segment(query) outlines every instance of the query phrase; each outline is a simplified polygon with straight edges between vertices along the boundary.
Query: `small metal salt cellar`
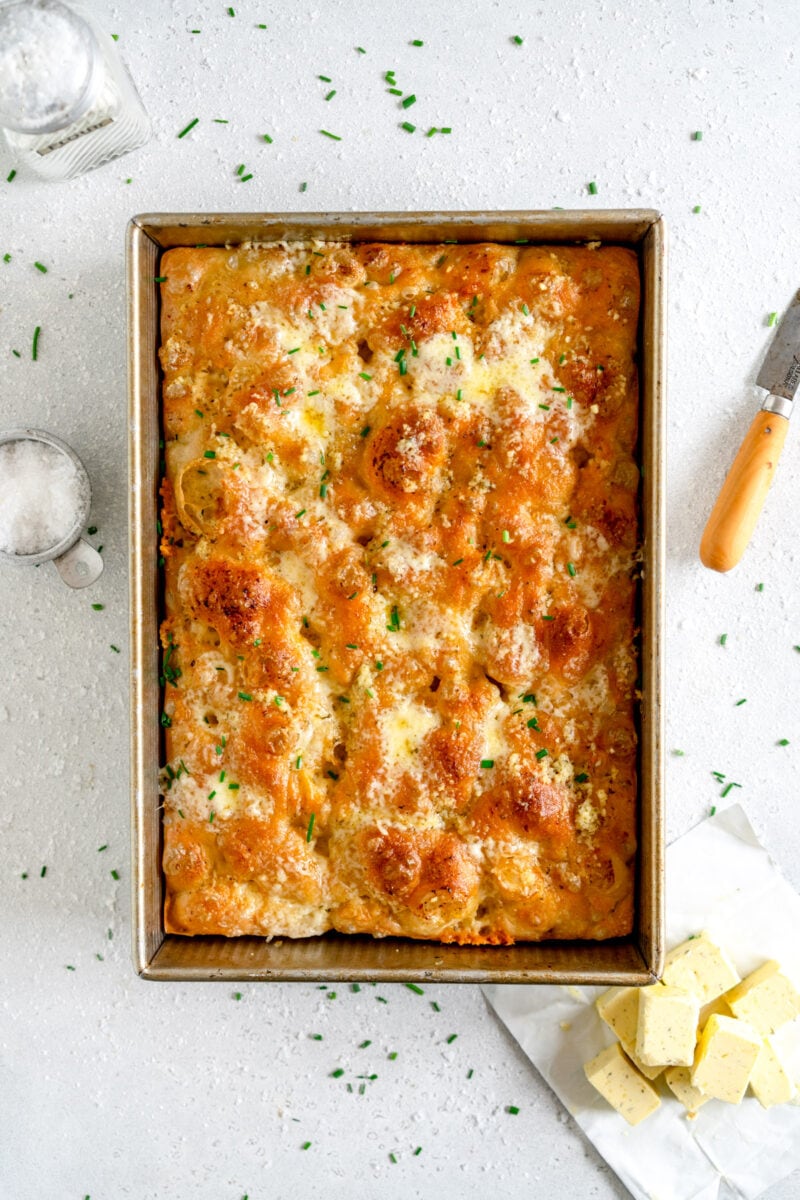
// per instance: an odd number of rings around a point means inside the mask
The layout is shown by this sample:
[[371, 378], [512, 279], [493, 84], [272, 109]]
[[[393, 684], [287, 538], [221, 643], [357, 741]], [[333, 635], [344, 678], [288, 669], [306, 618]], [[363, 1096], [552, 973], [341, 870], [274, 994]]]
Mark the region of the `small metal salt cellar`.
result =
[[10, 149], [19, 165], [42, 178], [69, 179], [141, 146], [151, 135], [151, 125], [134, 85], [118, 55], [114, 41], [84, 9], [55, 0], [1, 0], [0, 5], [0, 126]]
[[[79, 589], [91, 585], [103, 572], [103, 560], [101, 554], [81, 538], [91, 507], [91, 484], [84, 466], [71, 447], [53, 435], [36, 429], [22, 428], [0, 432], [0, 562], [33, 566], [52, 561], [64, 582], [72, 588]], [[14, 527], [4, 530], [4, 490], [3, 467], [8, 471], [5, 453], [18, 447], [32, 447], [42, 447], [39, 475], [29, 481], [28, 493], [31, 512], [17, 512]], [[69, 482], [68, 503], [62, 512], [47, 512], [48, 503], [53, 509], [53, 496], [48, 494], [48, 481], [54, 465]], [[50, 518], [52, 528], [56, 529], [47, 544], [35, 544], [35, 521], [43, 525], [42, 513]], [[4, 536], [11, 539], [18, 538], [18, 552], [10, 545], [1, 543]], [[6, 481], [6, 492], [11, 491]]]

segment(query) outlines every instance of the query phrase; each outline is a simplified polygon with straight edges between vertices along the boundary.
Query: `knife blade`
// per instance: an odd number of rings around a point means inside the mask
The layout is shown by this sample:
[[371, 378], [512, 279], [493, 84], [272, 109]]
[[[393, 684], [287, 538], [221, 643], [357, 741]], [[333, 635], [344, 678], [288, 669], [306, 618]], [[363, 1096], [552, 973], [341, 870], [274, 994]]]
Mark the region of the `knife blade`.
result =
[[778, 325], [756, 380], [757, 385], [767, 390], [770, 395], [779, 396], [789, 401], [793, 400], [800, 384], [800, 288]]

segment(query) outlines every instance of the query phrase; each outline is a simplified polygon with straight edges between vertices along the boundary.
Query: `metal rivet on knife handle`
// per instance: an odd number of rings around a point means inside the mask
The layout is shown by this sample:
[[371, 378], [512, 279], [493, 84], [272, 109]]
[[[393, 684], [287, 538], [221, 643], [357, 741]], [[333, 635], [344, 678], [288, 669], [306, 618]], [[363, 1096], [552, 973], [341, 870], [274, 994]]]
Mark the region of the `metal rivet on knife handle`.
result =
[[800, 290], [778, 326], [756, 381], [768, 393], [761, 410], [754, 419], [726, 478], [705, 528], [700, 545], [700, 558], [707, 568], [726, 573], [739, 562], [749, 542], [762, 509], [786, 438], [795, 395], [800, 384]]

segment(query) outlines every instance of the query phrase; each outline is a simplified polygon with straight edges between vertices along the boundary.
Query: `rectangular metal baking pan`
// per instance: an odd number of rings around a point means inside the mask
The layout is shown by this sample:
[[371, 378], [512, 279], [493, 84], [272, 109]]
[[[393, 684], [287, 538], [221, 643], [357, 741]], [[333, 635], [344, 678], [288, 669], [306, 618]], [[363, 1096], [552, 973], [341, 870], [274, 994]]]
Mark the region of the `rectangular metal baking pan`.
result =
[[[665, 232], [660, 214], [652, 210], [550, 211], [525, 212], [318, 214], [151, 214], [134, 217], [128, 225], [130, 574], [133, 957], [137, 974], [152, 980], [219, 980], [408, 981], [646, 985], [661, 972], [664, 936], [664, 877], [662, 660], [664, 531]], [[377, 939], [331, 934], [306, 940], [175, 936], [164, 934], [160, 804], [157, 782], [160, 754], [158, 510], [160, 410], [158, 261], [163, 248], [184, 245], [224, 245], [252, 241], [307, 241], [311, 239], [406, 242], [491, 242], [581, 243], [597, 241], [630, 246], [638, 251], [643, 282], [640, 345], [643, 573], [640, 607], [642, 650], [640, 738], [639, 837], [635, 931], [630, 937], [606, 942], [545, 942], [502, 947], [454, 946], [395, 938]]]

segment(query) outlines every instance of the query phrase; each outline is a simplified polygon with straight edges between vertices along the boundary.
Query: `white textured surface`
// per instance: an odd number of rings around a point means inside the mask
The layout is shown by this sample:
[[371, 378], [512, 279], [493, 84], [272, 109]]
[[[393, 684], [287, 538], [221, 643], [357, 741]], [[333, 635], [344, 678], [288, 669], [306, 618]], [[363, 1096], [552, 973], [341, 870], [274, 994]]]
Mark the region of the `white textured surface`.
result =
[[[245, 986], [239, 1003], [226, 985], [151, 985], [135, 980], [129, 963], [125, 455], [124, 225], [133, 212], [160, 210], [653, 206], [665, 212], [671, 231], [669, 470], [668, 743], [686, 754], [668, 760], [669, 835], [685, 830], [720, 799], [714, 770], [743, 785], [735, 793], [788, 877], [800, 886], [796, 777], [800, 747], [800, 637], [797, 430], [792, 430], [775, 489], [745, 563], [729, 578], [711, 576], [697, 562], [696, 545], [717, 485], [757, 402], [752, 382], [767, 337], [766, 314], [783, 307], [800, 281], [800, 196], [796, 189], [800, 85], [794, 1], [509, 4], [454, 0], [445, 5], [239, 1], [232, 19], [223, 4], [124, 0], [106, 12], [157, 128], [152, 145], [71, 184], [0, 183], [0, 424], [35, 424], [66, 438], [83, 458], [95, 486], [93, 519], [106, 561], [106, 575], [87, 593], [68, 593], [51, 568], [0, 571], [0, 732], [3, 958], [0, 1194], [10, 1199], [261, 1200], [320, 1193], [333, 1198], [494, 1196], [619, 1197], [626, 1195], [490, 1013], [476, 988], [338, 990], [335, 1001], [308, 985]], [[404, 114], [385, 93], [384, 70], [419, 101]], [[452, 125], [451, 136], [408, 135], [398, 125]], [[798, 1178], [769, 1192], [770, 1200], [792, 1200], [800, 1187]], [[346, 1093], [345, 1081], [374, 1072], [363, 1097]], [[38, 363], [30, 362], [31, 336], [42, 325]], [[234, 171], [243, 160], [255, 177], [242, 185]], [[182, 141], [174, 136], [196, 115], [201, 123]], [[12, 165], [0, 152], [0, 181]]]

